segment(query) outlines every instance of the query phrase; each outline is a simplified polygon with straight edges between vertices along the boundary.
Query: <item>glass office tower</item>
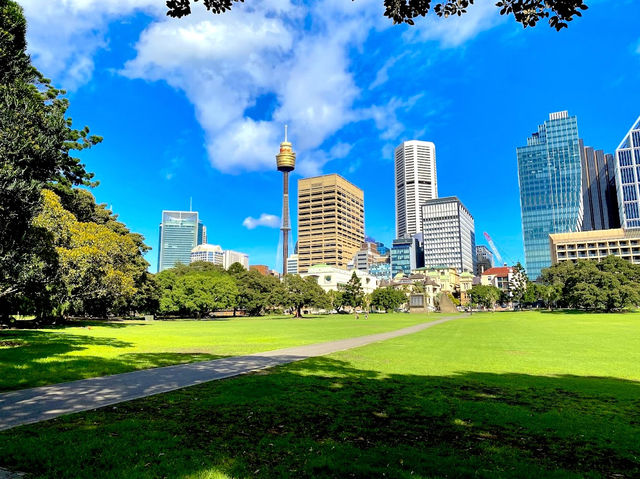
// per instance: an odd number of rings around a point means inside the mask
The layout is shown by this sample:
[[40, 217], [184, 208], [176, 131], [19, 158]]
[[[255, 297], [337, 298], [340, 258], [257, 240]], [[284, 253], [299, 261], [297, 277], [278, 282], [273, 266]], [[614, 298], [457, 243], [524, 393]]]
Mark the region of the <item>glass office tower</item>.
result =
[[615, 169], [620, 220], [623, 229], [635, 229], [640, 228], [640, 117], [621, 142], [616, 151]]
[[191, 254], [191, 250], [197, 246], [204, 238], [205, 233], [203, 231], [202, 224], [198, 220], [198, 212], [176, 211], [162, 211], [162, 222], [160, 226], [160, 234], [158, 268], [158, 272], [174, 267], [178, 263], [185, 265], [190, 264]]
[[529, 278], [533, 280], [539, 277], [542, 269], [551, 266], [549, 234], [581, 231], [583, 219], [583, 208], [581, 159], [580, 144], [576, 116], [570, 117], [567, 111], [550, 114], [549, 119], [539, 126], [537, 132], [527, 139], [527, 146], [517, 148], [521, 209], [526, 268]]

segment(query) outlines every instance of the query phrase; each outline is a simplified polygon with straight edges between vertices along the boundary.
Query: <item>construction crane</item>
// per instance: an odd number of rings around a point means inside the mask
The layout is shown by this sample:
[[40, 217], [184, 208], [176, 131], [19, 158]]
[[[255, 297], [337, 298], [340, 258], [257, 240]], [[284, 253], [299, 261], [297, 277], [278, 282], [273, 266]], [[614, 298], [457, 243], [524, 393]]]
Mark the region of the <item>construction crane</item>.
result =
[[489, 234], [486, 232], [484, 232], [484, 236], [493, 252], [495, 255], [497, 260], [500, 265], [504, 264], [503, 260], [497, 248]]

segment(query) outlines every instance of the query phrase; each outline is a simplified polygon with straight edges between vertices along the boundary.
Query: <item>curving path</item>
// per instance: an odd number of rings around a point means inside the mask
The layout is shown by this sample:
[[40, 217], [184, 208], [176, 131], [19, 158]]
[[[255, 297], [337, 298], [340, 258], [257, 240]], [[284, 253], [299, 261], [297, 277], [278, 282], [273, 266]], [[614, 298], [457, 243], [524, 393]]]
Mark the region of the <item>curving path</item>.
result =
[[299, 346], [242, 356], [143, 370], [28, 389], [0, 394], [0, 431], [22, 425], [43, 421], [67, 414], [90, 410], [118, 403], [162, 393], [215, 380], [227, 378], [283, 364], [354, 348], [420, 331], [464, 316], [458, 315], [387, 332], [321, 343]]

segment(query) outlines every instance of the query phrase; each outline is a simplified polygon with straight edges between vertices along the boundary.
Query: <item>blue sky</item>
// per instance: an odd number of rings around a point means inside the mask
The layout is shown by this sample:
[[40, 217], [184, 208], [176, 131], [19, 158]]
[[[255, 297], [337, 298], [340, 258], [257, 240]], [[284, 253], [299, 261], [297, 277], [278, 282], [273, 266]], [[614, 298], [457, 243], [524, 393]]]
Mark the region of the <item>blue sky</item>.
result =
[[[285, 122], [298, 155], [298, 167], [292, 178], [292, 198], [296, 195], [298, 177], [337, 172], [364, 190], [366, 233], [389, 244], [395, 231], [392, 148], [403, 140], [420, 139], [436, 143], [439, 196], [457, 195], [474, 215], [478, 241], [487, 230], [507, 260], [524, 260], [515, 151], [552, 111], [567, 110], [578, 117], [579, 132], [586, 144], [612, 152], [640, 112], [640, 2], [629, 0], [590, 0], [590, 9], [561, 33], [544, 24], [525, 30], [510, 17], [500, 17], [492, 1], [478, 0], [467, 15], [456, 19], [420, 18], [415, 26], [395, 26], [382, 15], [382, 0], [321, 0], [303, 3], [289, 0], [251, 0], [235, 5], [231, 13], [215, 17], [195, 3], [192, 16], [177, 20], [165, 16], [164, 0], [67, 0], [63, 2], [20, 0], [29, 21], [29, 50], [36, 65], [59, 86], [69, 90], [70, 114], [78, 128], [87, 125], [105, 141], [81, 156], [102, 184], [93, 191], [99, 202], [108, 203], [132, 230], [143, 234], [154, 249], [146, 257], [156, 271], [158, 225], [162, 209], [188, 209], [190, 196], [208, 230], [209, 242], [250, 254], [250, 263], [276, 266], [279, 232], [268, 216], [264, 226], [247, 219], [281, 214], [281, 177], [275, 169], [275, 158]], [[295, 238], [295, 202], [291, 203]]]

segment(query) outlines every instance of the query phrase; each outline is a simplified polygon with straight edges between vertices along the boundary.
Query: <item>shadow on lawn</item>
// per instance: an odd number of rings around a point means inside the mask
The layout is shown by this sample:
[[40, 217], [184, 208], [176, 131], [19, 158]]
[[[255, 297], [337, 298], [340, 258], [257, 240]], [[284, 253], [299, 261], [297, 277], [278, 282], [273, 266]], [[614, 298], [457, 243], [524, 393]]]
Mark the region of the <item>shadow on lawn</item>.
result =
[[70, 352], [82, 350], [92, 346], [104, 346], [116, 348], [132, 347], [133, 343], [111, 338], [103, 338], [83, 335], [65, 334], [52, 331], [26, 330], [8, 330], [0, 332], [0, 353], [0, 392], [100, 376], [115, 374], [141, 369], [165, 366], [182, 363], [217, 359], [224, 357], [203, 353], [132, 353], [122, 354], [113, 359], [96, 356], [64, 356]]
[[327, 358], [318, 358], [243, 377], [210, 383], [36, 425], [22, 427], [0, 434], [0, 465], [32, 473], [36, 477], [235, 477], [314, 477], [518, 477], [639, 477], [638, 446], [640, 439], [640, 383], [610, 378], [564, 376], [556, 377], [468, 372], [445, 377], [409, 375], [379, 376], [376, 372], [354, 369], [347, 363]]

